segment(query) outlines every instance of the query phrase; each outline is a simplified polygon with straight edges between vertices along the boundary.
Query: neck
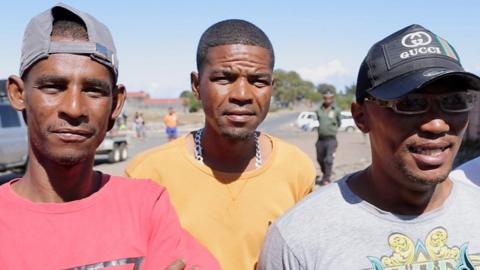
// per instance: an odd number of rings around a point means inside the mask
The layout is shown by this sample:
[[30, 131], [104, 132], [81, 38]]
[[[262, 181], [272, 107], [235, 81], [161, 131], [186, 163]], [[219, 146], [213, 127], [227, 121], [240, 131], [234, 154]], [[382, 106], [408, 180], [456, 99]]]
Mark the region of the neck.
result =
[[89, 196], [100, 187], [101, 179], [101, 174], [93, 171], [93, 158], [78, 164], [71, 166], [63, 166], [49, 161], [40, 163], [38, 158], [30, 151], [29, 155], [30, 159], [28, 163], [25, 175], [18, 181], [14, 183], [12, 187], [17, 194], [34, 202], [60, 203], [65, 202], [82, 199]]
[[448, 179], [441, 183], [429, 185], [417, 183], [413, 183], [404, 176], [391, 176], [390, 173], [372, 165], [352, 178], [347, 182], [353, 192], [366, 201], [378, 207], [383, 210], [396, 214], [405, 215], [419, 215], [441, 207], [449, 195], [452, 187], [452, 182]]
[[255, 169], [255, 156], [256, 150], [255, 141], [255, 137], [253, 136], [243, 140], [227, 138], [223, 136], [207, 126], [206, 126], [203, 133], [202, 142], [203, 151], [202, 152], [204, 163], [208, 166], [216, 170], [235, 173], [247, 170]]

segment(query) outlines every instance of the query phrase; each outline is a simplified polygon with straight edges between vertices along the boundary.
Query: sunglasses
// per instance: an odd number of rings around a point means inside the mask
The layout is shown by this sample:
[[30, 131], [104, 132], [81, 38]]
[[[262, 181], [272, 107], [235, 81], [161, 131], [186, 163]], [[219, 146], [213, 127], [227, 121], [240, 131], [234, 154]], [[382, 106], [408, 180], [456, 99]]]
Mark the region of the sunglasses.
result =
[[478, 96], [478, 92], [469, 90], [468, 91], [454, 92], [437, 95], [438, 94], [419, 94], [415, 93], [406, 95], [397, 99], [389, 101], [378, 99], [374, 97], [368, 97], [364, 100], [376, 102], [379, 106], [391, 108], [395, 112], [400, 114], [411, 115], [422, 114], [428, 111], [432, 105], [433, 100], [436, 100], [441, 110], [447, 113], [461, 113], [470, 111], [473, 108]]

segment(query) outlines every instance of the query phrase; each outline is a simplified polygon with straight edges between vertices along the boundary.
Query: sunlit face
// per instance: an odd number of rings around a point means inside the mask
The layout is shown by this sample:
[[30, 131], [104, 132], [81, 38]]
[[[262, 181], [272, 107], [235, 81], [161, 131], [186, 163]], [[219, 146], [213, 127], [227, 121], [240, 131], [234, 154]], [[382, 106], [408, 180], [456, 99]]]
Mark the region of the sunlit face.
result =
[[87, 56], [68, 54], [52, 54], [47, 59], [39, 61], [29, 71], [24, 83], [25, 106], [28, 123], [28, 130], [31, 150], [38, 156], [62, 165], [74, 165], [85, 159], [93, 157], [97, 148], [103, 139], [110, 123], [119, 113], [118, 108], [113, 108], [114, 87], [112, 77], [108, 68]]
[[210, 48], [200, 74], [192, 73], [192, 89], [200, 97], [205, 113], [207, 126], [223, 136], [234, 139], [244, 139], [249, 137], [253, 134], [257, 127], [264, 119], [269, 109], [273, 81], [270, 51], [258, 46], [236, 44], [232, 45], [224, 45]]
[[[462, 138], [468, 123], [468, 113], [444, 113], [435, 100], [427, 113], [416, 115], [403, 115], [395, 113], [392, 109], [383, 107], [373, 102], [366, 101], [364, 105], [367, 116], [373, 154], [376, 164], [373, 166], [380, 166], [395, 178], [402, 175], [411, 182], [430, 185], [440, 183], [447, 178], [452, 166], [456, 154], [461, 144]], [[420, 92], [434, 96], [440, 94], [454, 91], [455, 86], [447, 83], [436, 83], [427, 87]]]

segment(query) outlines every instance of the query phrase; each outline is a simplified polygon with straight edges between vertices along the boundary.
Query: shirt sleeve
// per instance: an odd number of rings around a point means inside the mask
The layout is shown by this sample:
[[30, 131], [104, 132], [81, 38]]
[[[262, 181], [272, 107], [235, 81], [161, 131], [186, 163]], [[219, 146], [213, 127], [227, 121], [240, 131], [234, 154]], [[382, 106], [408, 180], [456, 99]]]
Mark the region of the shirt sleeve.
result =
[[276, 270], [280, 269], [287, 270], [297, 270], [304, 269], [299, 260], [291, 250], [275, 224], [271, 224], [263, 245], [260, 257], [256, 270]]
[[170, 201], [167, 191], [163, 189], [156, 202], [152, 210], [151, 221], [150, 236], [147, 253], [145, 260], [144, 269], [163, 269], [177, 259], [183, 259], [187, 265], [185, 269], [189, 269], [194, 266], [201, 270], [216, 270], [221, 268], [212, 254], [187, 232], [180, 225], [178, 217]]

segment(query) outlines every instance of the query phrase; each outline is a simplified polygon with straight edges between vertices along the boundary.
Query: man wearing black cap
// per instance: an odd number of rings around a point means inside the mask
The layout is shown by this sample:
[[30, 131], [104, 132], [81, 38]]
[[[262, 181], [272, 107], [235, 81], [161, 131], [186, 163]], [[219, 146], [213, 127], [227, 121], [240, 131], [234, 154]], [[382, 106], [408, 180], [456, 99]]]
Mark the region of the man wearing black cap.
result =
[[448, 42], [419, 25], [412, 25], [398, 31], [373, 45], [362, 64], [358, 76], [356, 102], [352, 104], [352, 114], [358, 127], [370, 136], [372, 157], [372, 164], [364, 170], [349, 175], [338, 182], [309, 196], [271, 226], [264, 245], [258, 269], [478, 269], [480, 265], [480, 199], [480, 190], [460, 182], [452, 182], [448, 176], [468, 122], [468, 111], [472, 109], [476, 93], [480, 88], [480, 78], [463, 70], [456, 52]]
[[59, 4], [32, 18], [26, 29], [21, 53], [20, 76], [11, 75], [8, 80], [8, 93], [12, 106], [23, 113], [28, 126], [29, 150], [29, 162], [24, 176], [0, 186], [0, 269], [163, 269], [173, 261], [182, 258], [177, 264], [192, 266], [197, 265], [206, 269], [219, 269], [217, 262], [192, 236], [182, 229], [165, 189], [148, 180], [134, 181], [122, 177], [112, 176], [93, 170], [95, 151], [119, 115], [125, 98], [125, 87], [116, 84], [118, 76], [118, 64], [114, 42], [107, 27], [88, 14], [65, 5]]
[[316, 156], [322, 172], [322, 179], [316, 183], [322, 185], [330, 184], [335, 151], [337, 147], [337, 141], [336, 136], [341, 123], [341, 114], [336, 104], [334, 104], [334, 93], [328, 90], [323, 95], [323, 102], [319, 109], [316, 112], [319, 123], [318, 132], [318, 139], [316, 143]]

